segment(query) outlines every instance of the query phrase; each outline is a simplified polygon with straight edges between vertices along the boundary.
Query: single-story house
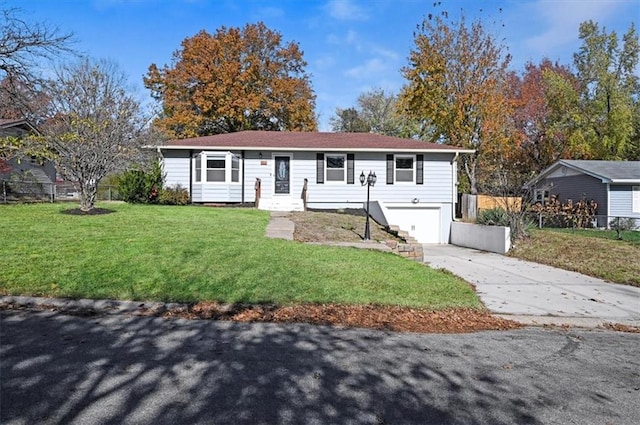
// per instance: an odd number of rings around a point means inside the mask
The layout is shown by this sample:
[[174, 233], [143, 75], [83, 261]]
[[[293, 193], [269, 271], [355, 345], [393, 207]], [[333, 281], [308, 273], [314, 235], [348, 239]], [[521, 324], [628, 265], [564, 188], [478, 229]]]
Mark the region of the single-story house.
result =
[[[30, 196], [44, 196], [51, 197], [55, 195], [56, 170], [54, 162], [48, 161], [41, 162], [33, 158], [23, 158], [12, 157], [6, 158], [0, 169], [0, 181], [2, 181], [4, 186], [3, 192], [10, 191], [19, 196], [23, 195]], [[5, 137], [16, 137], [21, 138], [31, 134], [39, 134], [38, 130], [30, 123], [26, 120], [20, 119], [0, 119], [0, 138]]]
[[584, 199], [588, 201], [593, 200], [598, 204], [597, 213], [599, 227], [606, 227], [613, 218], [618, 217], [634, 218], [640, 225], [640, 161], [565, 160], [560, 160], [543, 171], [526, 185], [534, 195], [536, 199], [542, 200], [554, 195], [563, 203], [570, 199], [575, 202]]
[[424, 243], [448, 243], [457, 199], [457, 162], [459, 155], [473, 153], [473, 151], [432, 143], [368, 133], [278, 132], [273, 131], [245, 131], [239, 132], [171, 141], [157, 148], [161, 154], [166, 186], [180, 185], [188, 189], [192, 203], [258, 203], [259, 208], [270, 210], [302, 210], [305, 204], [312, 209], [362, 208], [366, 205], [367, 189], [361, 185], [360, 174], [375, 173], [377, 180], [374, 186], [369, 187], [371, 216], [383, 224], [396, 225]]

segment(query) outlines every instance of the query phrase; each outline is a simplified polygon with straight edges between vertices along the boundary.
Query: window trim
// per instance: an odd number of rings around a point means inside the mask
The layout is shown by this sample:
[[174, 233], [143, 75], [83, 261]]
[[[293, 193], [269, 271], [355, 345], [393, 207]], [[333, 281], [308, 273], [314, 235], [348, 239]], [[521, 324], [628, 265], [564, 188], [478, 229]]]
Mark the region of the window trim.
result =
[[[404, 185], [416, 185], [416, 155], [414, 154], [395, 154], [393, 162], [393, 171], [394, 183]], [[412, 181], [403, 181], [398, 179], [398, 175], [397, 158], [410, 158], [412, 161]], [[407, 169], [399, 169], [402, 170], [409, 170]]]
[[[193, 182], [196, 183], [202, 183], [202, 157], [201, 153], [192, 156], [193, 172]], [[198, 171], [200, 171], [200, 172], [198, 176]]]
[[640, 213], [640, 185], [633, 185], [632, 188], [631, 192], [632, 198], [632, 213]]
[[[228, 151], [201, 151], [201, 152], [193, 156], [193, 182], [194, 184], [209, 185], [241, 185], [242, 176], [242, 163], [241, 156]], [[207, 181], [207, 170], [221, 170], [222, 168], [209, 169], [207, 166], [207, 161], [211, 159], [224, 160], [225, 165], [224, 170], [224, 181]], [[233, 182], [233, 162], [234, 158], [237, 160], [238, 166], [237, 170], [238, 174], [238, 180]], [[197, 179], [198, 164], [201, 171], [200, 180]]]
[[[347, 180], [347, 153], [326, 153], [324, 156], [324, 182], [327, 184], [346, 184]], [[343, 180], [335, 180], [329, 179], [328, 171], [330, 170], [328, 162], [328, 157], [342, 157], [343, 161], [343, 167], [341, 168], [343, 171]], [[337, 170], [340, 168], [330, 168], [333, 170]]]
[[[204, 182], [207, 183], [214, 183], [218, 184], [227, 182], [227, 159], [226, 155], [210, 154], [204, 155], [204, 163], [205, 167], [203, 168], [204, 174], [203, 172]], [[224, 178], [221, 180], [209, 180], [209, 171], [223, 171]], [[208, 165], [209, 161], [222, 161], [224, 167], [214, 167], [210, 168]]]

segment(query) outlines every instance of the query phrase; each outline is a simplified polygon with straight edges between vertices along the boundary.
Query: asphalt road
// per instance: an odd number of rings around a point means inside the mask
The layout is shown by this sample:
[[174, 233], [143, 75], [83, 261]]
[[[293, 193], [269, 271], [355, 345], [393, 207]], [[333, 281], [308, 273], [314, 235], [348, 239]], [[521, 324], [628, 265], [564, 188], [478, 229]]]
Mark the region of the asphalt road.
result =
[[607, 331], [557, 330], [530, 328], [516, 331], [450, 335], [416, 334], [310, 326], [173, 320], [112, 315], [96, 317], [78, 317], [44, 312], [0, 311], [0, 422], [5, 424], [458, 424], [637, 424], [640, 414], [640, 335]]

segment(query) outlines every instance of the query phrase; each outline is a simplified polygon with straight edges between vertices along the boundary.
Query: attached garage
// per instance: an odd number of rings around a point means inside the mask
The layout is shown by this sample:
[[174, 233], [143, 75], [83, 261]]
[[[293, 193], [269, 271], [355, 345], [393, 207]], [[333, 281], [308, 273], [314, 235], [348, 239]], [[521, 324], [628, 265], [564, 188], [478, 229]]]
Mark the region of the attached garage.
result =
[[442, 239], [442, 205], [438, 204], [385, 204], [385, 216], [388, 223], [396, 225], [402, 230], [406, 231], [420, 243], [431, 243], [435, 244], [444, 243]]

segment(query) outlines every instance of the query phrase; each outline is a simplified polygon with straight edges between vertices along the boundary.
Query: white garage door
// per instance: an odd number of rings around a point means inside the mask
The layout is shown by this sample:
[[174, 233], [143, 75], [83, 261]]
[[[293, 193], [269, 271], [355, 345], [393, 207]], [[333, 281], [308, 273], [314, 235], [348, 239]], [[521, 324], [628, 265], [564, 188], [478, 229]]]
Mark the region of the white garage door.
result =
[[387, 206], [387, 220], [390, 224], [399, 226], [401, 229], [406, 231], [420, 243], [441, 243], [440, 236], [441, 209], [438, 207], [423, 207], [419, 206], [403, 207], [395, 207]]

